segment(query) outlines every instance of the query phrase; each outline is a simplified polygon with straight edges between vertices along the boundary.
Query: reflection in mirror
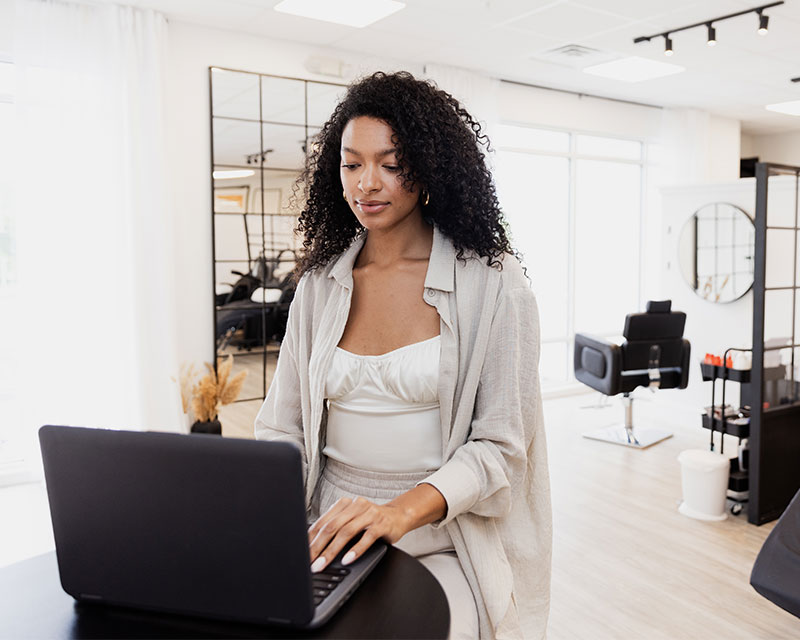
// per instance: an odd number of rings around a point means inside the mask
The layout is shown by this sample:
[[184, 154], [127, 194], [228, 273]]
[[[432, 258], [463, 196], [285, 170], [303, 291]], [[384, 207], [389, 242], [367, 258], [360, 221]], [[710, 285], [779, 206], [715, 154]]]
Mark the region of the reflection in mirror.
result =
[[[240, 406], [248, 399], [261, 398], [264, 382], [263, 354], [257, 352], [247, 353], [233, 347], [225, 347], [217, 351], [220, 363], [229, 353], [233, 354], [234, 360], [233, 366], [230, 376], [232, 377], [244, 370], [248, 371], [238, 398], [244, 402], [234, 402], [225, 409], [230, 415], [232, 407]], [[221, 416], [220, 420], [227, 435], [231, 434], [228, 429], [232, 426], [230, 421]], [[249, 416], [243, 425], [252, 431], [252, 420]], [[245, 433], [244, 437], [252, 437], [252, 433]], [[254, 407], [256, 411], [259, 407]]]
[[302, 240], [295, 232], [298, 211], [302, 208], [302, 193], [295, 190], [296, 181], [304, 167], [306, 154], [346, 87], [338, 85], [240, 72], [211, 69], [213, 195], [212, 212], [214, 258], [215, 349], [218, 356], [234, 355], [233, 374], [247, 369], [248, 375], [238, 400], [223, 409], [221, 420], [224, 435], [253, 437], [253, 421], [271, 381], [295, 287], [291, 276]]
[[299, 172], [303, 168], [305, 160], [306, 130], [304, 126], [279, 125], [263, 123], [263, 151], [264, 167], [269, 168], [293, 169]]
[[320, 127], [329, 119], [339, 101], [343, 98], [346, 91], [346, 87], [340, 85], [336, 85], [320, 83], [308, 83], [308, 126]]
[[682, 276], [696, 294], [707, 301], [725, 303], [740, 299], [753, 286], [755, 231], [752, 220], [747, 213], [737, 206], [726, 203], [712, 203], [697, 210], [683, 225], [678, 244], [678, 257]]
[[260, 213], [290, 215], [290, 200], [298, 174], [295, 170], [277, 170], [267, 169], [261, 170], [257, 167], [250, 169], [235, 169], [219, 165], [214, 167], [214, 188], [215, 192], [214, 213]]
[[306, 127], [297, 125], [281, 125], [235, 120], [213, 117], [213, 147], [214, 164], [233, 167], [256, 168], [262, 165], [266, 168], [291, 169], [297, 172], [304, 166]]
[[258, 74], [236, 72], [212, 67], [212, 111], [216, 117], [240, 118], [258, 121], [259, 115]]
[[251, 122], [214, 117], [213, 122], [213, 156], [215, 165], [221, 165], [257, 168], [260, 164], [260, 122]]
[[261, 76], [262, 104], [263, 121], [273, 123], [306, 125], [305, 103], [305, 82], [298, 80], [265, 76]]

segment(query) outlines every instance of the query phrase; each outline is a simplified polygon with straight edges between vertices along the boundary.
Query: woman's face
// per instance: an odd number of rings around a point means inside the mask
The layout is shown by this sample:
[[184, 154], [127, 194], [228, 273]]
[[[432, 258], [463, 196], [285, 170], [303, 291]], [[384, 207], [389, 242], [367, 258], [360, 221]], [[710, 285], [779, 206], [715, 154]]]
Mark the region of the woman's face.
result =
[[397, 161], [396, 150], [392, 141], [393, 129], [383, 121], [365, 116], [351, 119], [343, 130], [342, 138], [340, 175], [347, 201], [360, 223], [369, 231], [388, 231], [400, 225], [422, 217], [418, 186], [411, 190], [404, 188], [400, 177], [401, 169]]

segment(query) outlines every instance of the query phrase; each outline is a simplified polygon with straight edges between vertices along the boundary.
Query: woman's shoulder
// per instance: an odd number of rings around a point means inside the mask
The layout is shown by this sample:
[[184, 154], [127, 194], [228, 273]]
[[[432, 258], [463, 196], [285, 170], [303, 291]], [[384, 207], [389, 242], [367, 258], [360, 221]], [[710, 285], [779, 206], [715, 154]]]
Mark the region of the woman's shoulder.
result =
[[494, 258], [483, 257], [471, 251], [466, 251], [462, 259], [456, 259], [456, 271], [460, 271], [466, 282], [472, 282], [475, 286], [484, 287], [493, 282], [497, 283], [499, 291], [506, 291], [518, 288], [530, 289], [530, 281], [522, 265], [516, 256], [506, 252]]
[[320, 295], [325, 293], [330, 289], [331, 285], [330, 271], [331, 265], [326, 263], [326, 265], [314, 268], [303, 273], [297, 282], [295, 300], [299, 300], [304, 303], [310, 302]]
[[310, 310], [319, 305], [325, 305], [332, 294], [338, 291], [337, 282], [333, 271], [345, 252], [343, 252], [322, 265], [314, 267], [306, 271], [300, 276], [296, 286], [295, 299], [298, 307]]

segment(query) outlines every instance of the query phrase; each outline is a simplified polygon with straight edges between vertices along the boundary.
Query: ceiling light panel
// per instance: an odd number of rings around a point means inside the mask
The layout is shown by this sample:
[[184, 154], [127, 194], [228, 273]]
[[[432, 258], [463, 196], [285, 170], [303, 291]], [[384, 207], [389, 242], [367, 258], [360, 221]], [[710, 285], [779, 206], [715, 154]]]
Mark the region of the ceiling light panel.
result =
[[284, 0], [273, 7], [276, 11], [302, 17], [354, 27], [361, 28], [368, 26], [404, 8], [406, 3], [390, 0]]
[[796, 116], [800, 116], [800, 100], [786, 102], [767, 105], [765, 108], [770, 111]]
[[644, 81], [675, 74], [685, 71], [684, 67], [674, 64], [655, 61], [645, 58], [633, 56], [617, 60], [587, 67], [582, 70], [589, 74], [630, 83]]

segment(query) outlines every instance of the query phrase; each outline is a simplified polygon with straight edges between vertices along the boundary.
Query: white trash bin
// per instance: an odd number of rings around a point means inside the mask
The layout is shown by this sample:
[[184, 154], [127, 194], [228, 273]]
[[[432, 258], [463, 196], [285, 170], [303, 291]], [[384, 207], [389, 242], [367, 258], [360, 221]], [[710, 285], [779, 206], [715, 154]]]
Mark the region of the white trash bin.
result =
[[727, 516], [725, 509], [730, 467], [730, 462], [728, 458], [707, 450], [696, 449], [683, 451], [678, 457], [681, 467], [683, 500], [679, 507], [679, 512], [689, 517], [707, 521], [723, 521]]

